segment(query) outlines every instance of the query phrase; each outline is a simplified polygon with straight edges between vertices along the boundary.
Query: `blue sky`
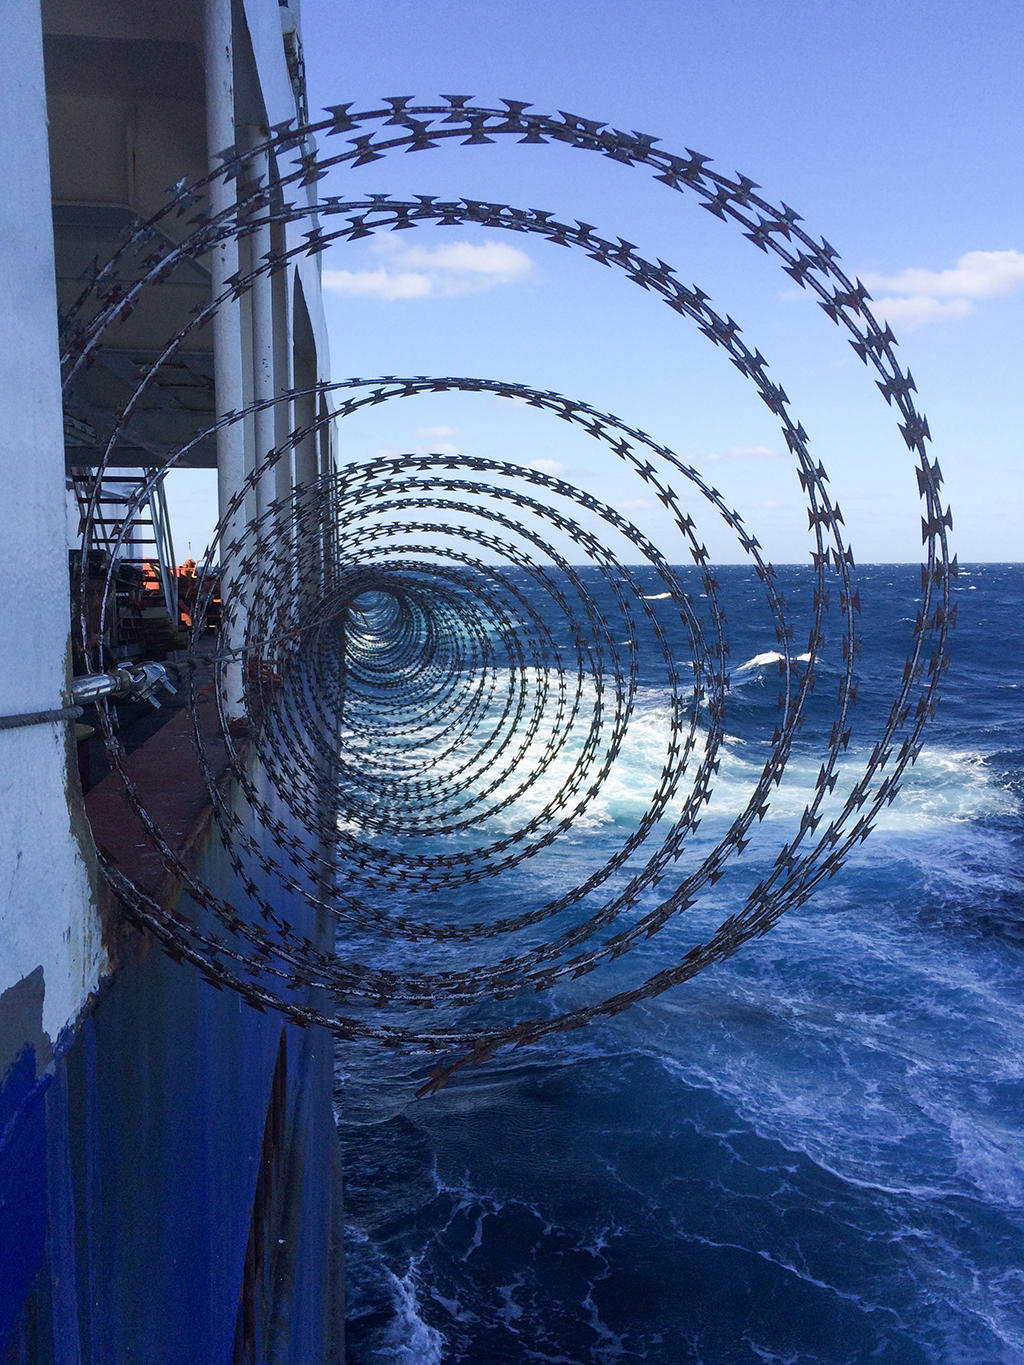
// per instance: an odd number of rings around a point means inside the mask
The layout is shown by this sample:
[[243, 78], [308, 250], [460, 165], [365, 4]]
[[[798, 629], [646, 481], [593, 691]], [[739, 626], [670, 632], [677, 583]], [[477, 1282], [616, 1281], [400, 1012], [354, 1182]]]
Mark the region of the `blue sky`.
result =
[[[489, 104], [506, 95], [658, 136], [669, 151], [699, 150], [725, 172], [752, 176], [767, 199], [796, 207], [810, 232], [835, 244], [848, 273], [860, 275], [893, 325], [932, 431], [954, 517], [954, 544], [962, 559], [1022, 559], [1024, 384], [1020, 376], [1024, 314], [1024, 182], [1019, 65], [1024, 11], [1017, 3], [825, 3], [734, 0], [686, 4], [519, 0], [504, 6], [462, 0], [390, 0], [385, 4], [302, 0], [310, 108], [347, 101], [373, 109], [385, 95], [467, 94]], [[809, 550], [797, 483], [774, 422], [725, 359], [685, 322], [614, 273], [540, 240], [465, 229], [425, 228], [355, 243], [324, 258], [334, 373], [480, 374], [553, 388], [620, 414], [694, 463], [740, 511], [776, 561], [804, 560]], [[469, 194], [583, 219], [667, 261], [740, 323], [789, 394], [836, 491], [858, 560], [914, 559], [920, 551], [913, 471], [888, 410], [843, 337], [782, 273], [736, 232], [637, 172], [568, 148], [495, 146], [395, 157], [346, 174], [329, 191]], [[514, 460], [559, 473], [625, 508], [656, 538], [668, 529], [621, 473], [557, 421], [489, 399], [445, 395], [393, 404], [342, 424], [342, 450], [353, 459], [379, 450], [444, 449]], [[707, 524], [704, 538], [720, 559], [740, 558], [730, 536]]]

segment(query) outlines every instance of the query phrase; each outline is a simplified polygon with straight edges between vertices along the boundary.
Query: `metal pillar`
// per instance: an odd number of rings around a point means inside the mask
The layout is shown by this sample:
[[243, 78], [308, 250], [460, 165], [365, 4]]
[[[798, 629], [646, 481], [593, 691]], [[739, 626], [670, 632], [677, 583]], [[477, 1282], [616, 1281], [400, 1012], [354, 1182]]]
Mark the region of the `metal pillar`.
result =
[[[231, 7], [218, 0], [207, 0], [204, 9], [204, 53], [206, 73], [206, 109], [208, 160], [212, 171], [222, 164], [216, 154], [234, 143], [235, 136], [233, 39]], [[244, 407], [244, 392], [240, 304], [234, 299], [221, 304], [213, 317], [214, 373], [217, 415]], [[221, 519], [246, 477], [244, 425], [238, 421], [217, 430], [218, 505]], [[238, 238], [233, 233], [214, 247], [210, 261], [212, 294], [216, 298], [239, 268]], [[244, 613], [229, 610], [236, 589], [226, 565], [221, 581], [221, 594], [225, 607], [225, 620], [233, 620], [226, 643], [230, 649], [240, 647], [244, 630]], [[225, 664], [221, 675], [229, 714], [241, 714], [242, 672], [240, 660]], [[231, 208], [235, 201], [233, 183], [218, 177], [210, 183], [210, 205], [213, 216]], [[246, 522], [244, 508], [238, 509], [225, 529], [222, 543], [240, 539]]]
[[[253, 282], [251, 290], [253, 381], [253, 398], [255, 402], [271, 404], [275, 394], [275, 319], [273, 282], [269, 273], [262, 273]], [[275, 412], [271, 405], [255, 411], [255, 459], [258, 465], [264, 461], [276, 442]], [[263, 266], [272, 249], [270, 221], [262, 221], [249, 237], [253, 270]], [[256, 514], [262, 517], [276, 495], [274, 471], [267, 471], [259, 480], [256, 487]], [[270, 167], [267, 152], [254, 153], [250, 166], [253, 180], [269, 187]], [[257, 213], [258, 218], [266, 218], [270, 201], [266, 210], [260, 209]]]

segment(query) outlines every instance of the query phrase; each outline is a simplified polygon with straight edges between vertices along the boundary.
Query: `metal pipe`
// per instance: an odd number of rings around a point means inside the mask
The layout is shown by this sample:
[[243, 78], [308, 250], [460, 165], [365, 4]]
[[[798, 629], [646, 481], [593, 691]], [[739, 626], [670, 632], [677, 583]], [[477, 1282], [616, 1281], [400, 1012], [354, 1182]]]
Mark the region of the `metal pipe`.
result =
[[[273, 277], [263, 272], [254, 280], [251, 291], [253, 381], [253, 401], [258, 404], [266, 403], [266, 407], [257, 407], [255, 414], [255, 462], [263, 462], [275, 444], [276, 433], [275, 410], [271, 405], [275, 395], [275, 356], [273, 298]], [[264, 220], [255, 228], [250, 239], [253, 268], [259, 268], [271, 251], [271, 235], [268, 200], [267, 212], [257, 212]], [[264, 515], [275, 496], [275, 471], [264, 471], [256, 486], [257, 516]], [[269, 187], [270, 167], [267, 152], [254, 153], [251, 165], [252, 178]]]
[[123, 666], [108, 673], [99, 673], [79, 676], [72, 680], [71, 690], [74, 701], [80, 704], [89, 704], [106, 697], [112, 697], [116, 700], [147, 700], [155, 707], [159, 708], [160, 704], [154, 694], [156, 687], [162, 687], [173, 694], [177, 690], [171, 683], [163, 665], [155, 662]]
[[[232, 7], [221, 0], [207, 0], [204, 9], [204, 52], [206, 75], [206, 112], [208, 159], [211, 171], [217, 171], [222, 163], [218, 153], [235, 144], [235, 117]], [[215, 402], [218, 417], [227, 412], [244, 408], [244, 396], [240, 306], [237, 300], [227, 300], [218, 307], [213, 319]], [[217, 429], [218, 511], [222, 519], [246, 476], [244, 423], [237, 421]], [[214, 247], [211, 253], [211, 288], [214, 299], [227, 289], [229, 278], [237, 274], [240, 262], [237, 235], [232, 233]], [[231, 582], [230, 566], [226, 566], [221, 582], [221, 595], [225, 605], [225, 620], [233, 622], [229, 647], [239, 647], [244, 630], [244, 612], [227, 610], [236, 585]], [[215, 217], [236, 205], [234, 182], [215, 175], [210, 184], [210, 208]], [[241, 665], [228, 663], [222, 677], [229, 714], [235, 713], [242, 693]], [[244, 534], [245, 512], [240, 508], [225, 529], [225, 542], [237, 540]]]

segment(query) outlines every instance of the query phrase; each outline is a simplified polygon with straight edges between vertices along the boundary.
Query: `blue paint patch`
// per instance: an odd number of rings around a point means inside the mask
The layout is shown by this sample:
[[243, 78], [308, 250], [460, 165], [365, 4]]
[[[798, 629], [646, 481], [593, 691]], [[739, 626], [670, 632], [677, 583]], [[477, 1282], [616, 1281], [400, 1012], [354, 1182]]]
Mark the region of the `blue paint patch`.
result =
[[45, 1093], [52, 1078], [49, 1074], [37, 1078], [35, 1051], [31, 1045], [26, 1045], [0, 1085], [0, 1350], [22, 1314], [24, 1304], [44, 1262], [47, 1208]]

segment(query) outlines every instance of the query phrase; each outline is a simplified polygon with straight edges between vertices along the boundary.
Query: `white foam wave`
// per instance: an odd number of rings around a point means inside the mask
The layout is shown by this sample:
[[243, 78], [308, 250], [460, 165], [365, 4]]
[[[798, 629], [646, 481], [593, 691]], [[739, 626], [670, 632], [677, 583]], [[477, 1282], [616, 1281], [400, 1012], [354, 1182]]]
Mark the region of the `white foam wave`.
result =
[[915, 764], [905, 772], [899, 796], [892, 806], [884, 808], [875, 821], [878, 830], [911, 832], [941, 825], [976, 821], [988, 817], [1015, 814], [1020, 805], [1013, 791], [993, 778], [985, 754], [975, 751], [947, 749], [941, 746], [925, 746]]
[[497, 1291], [502, 1301], [502, 1307], [498, 1315], [505, 1323], [510, 1325], [515, 1323], [523, 1317], [524, 1309], [515, 1299], [516, 1291], [522, 1288], [526, 1282], [525, 1277], [517, 1274], [508, 1284], [498, 1286]]
[[[872, 822], [879, 831], [919, 835], [963, 822], [1017, 813], [1019, 802], [1014, 793], [994, 776], [983, 752], [929, 744], [903, 773], [896, 802], [883, 807]], [[574, 842], [616, 825], [635, 826], [651, 805], [669, 755], [673, 716], [664, 691], [641, 688], [620, 749], [597, 790], [575, 814], [567, 838]], [[510, 790], [523, 788], [516, 800], [490, 817], [474, 838], [500, 837], [539, 817], [563, 792], [591, 731], [593, 693], [585, 697], [578, 722], [568, 733], [556, 727], [554, 714], [542, 715], [532, 745], [520, 756], [517, 768], [485, 798], [486, 807], [492, 810]], [[711, 803], [705, 808], [705, 833], [712, 833], [722, 822], [734, 820], [747, 806], [771, 751], [763, 744], [727, 736], [718, 750], [720, 766], [713, 779]], [[814, 797], [823, 750], [800, 747], [791, 752], [781, 784], [772, 788], [768, 810], [760, 825], [777, 830], [779, 820], [799, 822]], [[863, 775], [870, 751], [867, 738], [859, 746], [855, 737], [838, 768], [835, 792], [819, 805], [818, 813], [826, 823], [838, 813], [849, 792]], [[699, 729], [687, 769], [663, 815], [668, 822], [678, 818], [704, 756], [706, 732]], [[601, 742], [574, 795], [568, 794], [566, 814], [582, 802], [606, 754], [612, 726], [601, 726]], [[475, 740], [470, 738], [449, 758], [454, 767], [471, 758]], [[481, 790], [494, 779], [489, 769], [473, 786]], [[889, 775], [886, 767], [876, 771], [876, 784]], [[757, 655], [748, 666], [780, 655]], [[516, 750], [515, 740], [504, 753], [507, 759]], [[348, 832], [358, 833], [350, 819]]]
[[964, 1183], [978, 1191], [987, 1203], [995, 1207], [1024, 1209], [1024, 1178], [1021, 1171], [1022, 1145], [1020, 1133], [1007, 1130], [992, 1122], [989, 1118], [961, 1111], [950, 1114], [937, 1111], [933, 1116], [937, 1123], [947, 1121], [950, 1141], [955, 1150], [957, 1171]]
[[[737, 668], [734, 672], [737, 674], [766, 667], [772, 664], [785, 663], [785, 657], [780, 651], [766, 651], [755, 655]], [[809, 662], [811, 653], [805, 652], [791, 657], [791, 662]]]
[[387, 1359], [412, 1365], [442, 1365], [442, 1349], [445, 1344], [442, 1334], [423, 1320], [419, 1313], [420, 1305], [417, 1295], [418, 1284], [414, 1269], [410, 1269], [401, 1279], [388, 1270], [384, 1270], [392, 1293], [395, 1316], [389, 1328], [387, 1347], [391, 1353]]

